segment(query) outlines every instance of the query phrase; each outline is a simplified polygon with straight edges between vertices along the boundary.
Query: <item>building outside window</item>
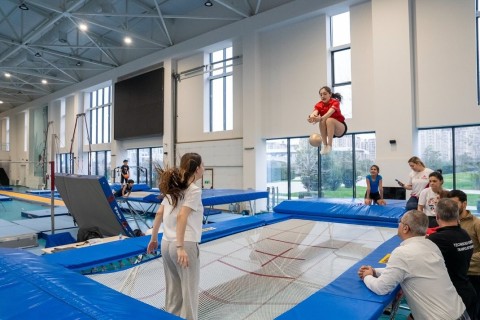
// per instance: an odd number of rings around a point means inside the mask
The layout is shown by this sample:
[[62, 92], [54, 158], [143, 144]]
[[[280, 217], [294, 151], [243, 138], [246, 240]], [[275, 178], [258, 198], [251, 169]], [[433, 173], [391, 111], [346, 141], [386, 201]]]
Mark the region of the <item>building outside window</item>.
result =
[[465, 192], [468, 198], [468, 209], [472, 211], [477, 212], [480, 206], [480, 173], [478, 168], [480, 167], [480, 151], [477, 146], [480, 136], [480, 126], [463, 126], [461, 127], [449, 127], [425, 129], [420, 129], [418, 134], [419, 148], [419, 155], [425, 165], [433, 170], [441, 169], [444, 179], [444, 183], [443, 187], [448, 190], [455, 189], [459, 189]]
[[376, 152], [376, 138], [374, 133], [360, 133], [358, 134], [348, 134], [341, 138], [334, 140], [333, 151], [328, 157], [320, 157], [318, 148], [312, 147], [308, 141], [308, 137], [275, 139], [267, 140], [266, 146], [267, 160], [267, 185], [279, 200], [313, 197], [342, 198], [363, 197], [366, 190], [365, 178], [369, 171], [370, 165], [375, 164]]

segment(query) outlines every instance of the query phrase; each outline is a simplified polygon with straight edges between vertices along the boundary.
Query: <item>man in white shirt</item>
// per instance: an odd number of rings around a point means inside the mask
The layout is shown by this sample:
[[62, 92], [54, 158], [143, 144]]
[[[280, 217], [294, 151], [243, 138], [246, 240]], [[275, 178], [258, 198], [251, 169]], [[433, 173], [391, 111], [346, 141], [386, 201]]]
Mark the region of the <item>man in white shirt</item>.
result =
[[423, 212], [412, 210], [405, 214], [399, 222], [398, 235], [403, 241], [392, 253], [387, 264], [386, 268], [373, 268], [369, 266], [363, 266], [359, 269], [358, 274], [368, 288], [377, 294], [384, 295], [393, 291], [399, 283], [415, 319], [432, 319], [439, 320], [470, 319], [466, 310], [465, 306], [452, 283], [447, 271], [442, 254], [437, 246], [425, 237], [428, 221], [427, 217]]

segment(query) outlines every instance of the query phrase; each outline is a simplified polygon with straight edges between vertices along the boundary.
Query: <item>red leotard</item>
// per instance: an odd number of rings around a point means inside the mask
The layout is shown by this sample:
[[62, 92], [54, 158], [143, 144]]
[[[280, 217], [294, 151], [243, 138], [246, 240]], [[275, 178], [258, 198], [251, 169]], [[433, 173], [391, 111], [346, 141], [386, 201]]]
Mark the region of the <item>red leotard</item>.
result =
[[341, 114], [340, 105], [340, 103], [336, 98], [331, 98], [327, 104], [326, 104], [321, 101], [316, 104], [314, 108], [314, 109], [318, 111], [319, 115], [322, 116], [326, 114], [330, 108], [332, 108], [336, 111], [329, 117], [331, 117], [337, 120], [342, 123], [346, 122], [345, 121], [345, 117]]

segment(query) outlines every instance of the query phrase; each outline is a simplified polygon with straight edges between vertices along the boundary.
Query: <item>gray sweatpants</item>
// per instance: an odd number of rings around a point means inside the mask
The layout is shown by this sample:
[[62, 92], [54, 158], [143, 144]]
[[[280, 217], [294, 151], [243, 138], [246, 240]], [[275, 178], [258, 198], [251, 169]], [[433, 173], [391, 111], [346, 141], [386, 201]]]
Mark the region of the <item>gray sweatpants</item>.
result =
[[184, 242], [184, 248], [188, 255], [189, 266], [186, 268], [181, 267], [177, 262], [177, 253], [176, 242], [171, 242], [162, 240], [161, 247], [161, 253], [163, 258], [166, 286], [165, 309], [168, 312], [179, 316], [188, 320], [198, 320], [198, 314], [199, 280], [200, 269], [199, 250], [198, 243], [194, 242]]

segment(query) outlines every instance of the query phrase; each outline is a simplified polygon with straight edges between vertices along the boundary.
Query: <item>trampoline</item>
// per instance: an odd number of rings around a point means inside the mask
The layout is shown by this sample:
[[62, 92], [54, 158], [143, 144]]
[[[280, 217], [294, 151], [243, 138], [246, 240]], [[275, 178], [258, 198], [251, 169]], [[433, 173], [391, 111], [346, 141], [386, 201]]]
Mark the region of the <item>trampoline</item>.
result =
[[[396, 294], [396, 290], [388, 295], [379, 296], [369, 291], [356, 274], [360, 265], [384, 266], [381, 262], [401, 241], [396, 235], [396, 221], [405, 213], [402, 205], [387, 207], [358, 205], [356, 200], [347, 201], [330, 199], [323, 201], [315, 199], [309, 202], [285, 201], [274, 209], [279, 212], [261, 214], [204, 226], [201, 245], [200, 319], [377, 319]], [[90, 319], [130, 319], [132, 314], [154, 315], [158, 319], [176, 318], [162, 310], [164, 299], [164, 281], [162, 257], [144, 254], [150, 237], [144, 236], [37, 257], [27, 256], [18, 250], [0, 252], [0, 271], [3, 283], [13, 283], [7, 287], [0, 287], [9, 298], [0, 302], [2, 310], [17, 310], [5, 307], [13, 301], [22, 301], [21, 313], [9, 311], [5, 318], [26, 318], [43, 314], [51, 317], [64, 308], [67, 315], [78, 299], [91, 307], [75, 311]], [[33, 293], [35, 299], [25, 299], [25, 292]], [[103, 312], [101, 318], [90, 310]], [[57, 309], [50, 310], [53, 303]], [[48, 284], [41, 279], [49, 279]], [[332, 211], [332, 205], [338, 206]]]
[[[273, 319], [282, 315], [286, 319], [297, 318], [284, 313], [309, 297], [332, 284], [338, 277], [364, 259], [373, 251], [396, 235], [396, 230], [389, 228], [293, 219], [284, 221], [239, 233], [206, 243], [200, 246], [201, 254], [201, 267], [199, 319]], [[162, 257], [132, 268], [121, 271], [95, 274], [88, 277], [111, 288], [157, 308], [163, 308], [165, 290]]]

